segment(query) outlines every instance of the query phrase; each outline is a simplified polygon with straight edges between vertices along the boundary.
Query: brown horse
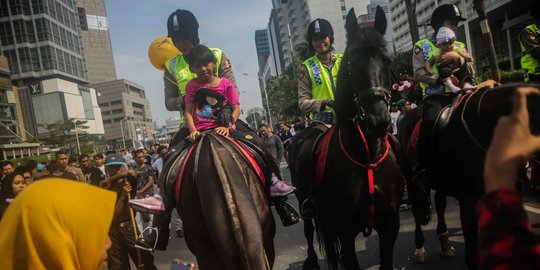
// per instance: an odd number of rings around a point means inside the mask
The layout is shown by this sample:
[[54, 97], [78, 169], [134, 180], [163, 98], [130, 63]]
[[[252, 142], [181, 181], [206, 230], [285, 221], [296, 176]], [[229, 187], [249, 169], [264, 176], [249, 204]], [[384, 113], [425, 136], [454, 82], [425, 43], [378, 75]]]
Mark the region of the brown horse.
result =
[[271, 269], [275, 255], [273, 243], [275, 232], [275, 224], [265, 189], [263, 168], [259, 169], [255, 164], [262, 159], [257, 151], [251, 150], [240, 140], [220, 136], [213, 132], [203, 132], [197, 142], [186, 147], [181, 147], [168, 158], [163, 171], [167, 173], [165, 186], [163, 190], [164, 200], [168, 207], [176, 207], [183, 221], [186, 242], [190, 250], [196, 257], [200, 269]]
[[393, 269], [393, 250], [399, 229], [399, 207], [405, 184], [394, 151], [389, 144], [387, 131], [391, 122], [389, 110], [390, 60], [386, 52], [386, 43], [383, 37], [386, 30], [386, 20], [383, 9], [378, 6], [374, 28], [359, 28], [354, 10], [349, 11], [346, 20], [348, 42], [339, 73], [335, 101], [337, 124], [322, 140], [317, 153], [317, 182], [314, 187], [314, 197], [317, 203], [317, 214], [316, 223], [317, 233], [327, 256], [329, 266], [335, 270], [341, 262], [346, 269], [360, 269], [355, 250], [355, 238], [361, 232], [366, 236], [370, 235], [372, 227], [379, 234], [380, 269]]

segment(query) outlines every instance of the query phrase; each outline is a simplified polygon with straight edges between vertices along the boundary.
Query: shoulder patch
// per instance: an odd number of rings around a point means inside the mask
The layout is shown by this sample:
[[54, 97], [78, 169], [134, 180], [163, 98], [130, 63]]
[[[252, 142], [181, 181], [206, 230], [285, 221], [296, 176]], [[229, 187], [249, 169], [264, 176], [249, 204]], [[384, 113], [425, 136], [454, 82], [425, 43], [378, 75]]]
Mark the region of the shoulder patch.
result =
[[538, 40], [537, 36], [533, 34], [529, 34], [528, 36], [528, 40], [529, 39], [533, 42], [538, 42]]
[[415, 55], [421, 52], [421, 49], [418, 47], [416, 45], [414, 51]]
[[230, 69], [232, 66], [229, 59], [228, 58], [225, 62], [225, 67]]

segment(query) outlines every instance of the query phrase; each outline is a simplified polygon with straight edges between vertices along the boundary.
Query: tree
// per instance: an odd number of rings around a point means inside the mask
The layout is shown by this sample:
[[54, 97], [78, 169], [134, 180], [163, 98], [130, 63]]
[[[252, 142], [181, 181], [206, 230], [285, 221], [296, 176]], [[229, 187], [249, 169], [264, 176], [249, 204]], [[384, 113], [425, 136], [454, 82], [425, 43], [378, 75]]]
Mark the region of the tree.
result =
[[501, 77], [500, 72], [498, 65], [496, 53], [493, 41], [492, 33], [491, 33], [488, 19], [487, 14], [485, 8], [485, 0], [473, 0], [473, 7], [476, 11], [478, 15], [483, 35], [484, 42], [483, 43], [487, 45], [488, 53], [488, 57], [494, 81], [500, 81]]
[[419, 36], [418, 24], [416, 16], [416, 11], [417, 1], [415, 0], [405, 0], [406, 10], [408, 18], [408, 21], [412, 43], [413, 44], [414, 44], [420, 39]]
[[[301, 113], [298, 107], [298, 98], [297, 85], [298, 83], [296, 78], [289, 75], [285, 75], [281, 77], [275, 77], [269, 80], [266, 85], [267, 87], [270, 110], [273, 117], [273, 122], [282, 121], [289, 121], [302, 114]], [[286, 71], [287, 74], [293, 68], [289, 66]]]
[[[80, 136], [86, 134], [85, 130], [89, 128], [89, 127], [85, 125], [88, 121], [84, 120], [73, 119], [69, 119], [66, 121], [59, 120], [55, 122], [50, 124], [46, 123], [41, 123], [37, 125], [46, 130], [47, 130], [46, 134], [42, 134], [39, 139], [43, 141], [47, 144], [58, 146], [62, 145], [67, 146], [67, 143], [74, 140], [75, 135]], [[75, 125], [77, 128], [75, 131]]]
[[246, 120], [247, 122], [252, 128], [257, 129], [262, 125], [264, 116], [264, 112], [262, 108], [258, 107], [254, 108], [249, 109], [246, 115]]

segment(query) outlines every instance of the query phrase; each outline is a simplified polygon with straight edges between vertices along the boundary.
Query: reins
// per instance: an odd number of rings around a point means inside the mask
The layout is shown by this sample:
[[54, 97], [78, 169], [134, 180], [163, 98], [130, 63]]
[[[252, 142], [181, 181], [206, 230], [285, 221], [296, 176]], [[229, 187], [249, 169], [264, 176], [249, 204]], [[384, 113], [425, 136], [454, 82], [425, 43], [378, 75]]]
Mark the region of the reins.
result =
[[368, 163], [364, 164], [356, 160], [348, 153], [343, 144], [341, 134], [341, 129], [338, 130], [338, 134], [339, 144], [341, 149], [347, 158], [353, 163], [367, 170], [368, 181], [369, 195], [369, 214], [367, 227], [361, 233], [366, 237], [370, 236], [372, 232], [372, 228], [374, 223], [374, 214], [375, 210], [374, 201], [374, 175], [373, 170], [379, 166], [384, 160], [388, 155], [390, 147], [388, 140], [388, 135], [385, 136], [385, 141], [384, 143], [386, 148], [384, 152], [381, 156], [375, 163], [371, 163], [371, 152], [369, 146], [362, 130], [359, 124], [356, 124], [356, 127], [362, 139], [367, 156]]
[[[487, 152], [487, 148], [480, 143], [474, 135], [471, 130], [465, 118], [465, 112], [467, 108], [469, 102], [472, 98], [479, 90], [475, 91], [469, 95], [465, 102], [460, 116], [461, 122], [466, 132], [469, 137], [475, 144], [477, 146], [484, 152]], [[484, 97], [488, 92], [490, 90], [485, 90], [482, 94], [480, 98], [478, 103], [477, 114], [477, 119], [479, 119], [480, 110], [482, 101]]]

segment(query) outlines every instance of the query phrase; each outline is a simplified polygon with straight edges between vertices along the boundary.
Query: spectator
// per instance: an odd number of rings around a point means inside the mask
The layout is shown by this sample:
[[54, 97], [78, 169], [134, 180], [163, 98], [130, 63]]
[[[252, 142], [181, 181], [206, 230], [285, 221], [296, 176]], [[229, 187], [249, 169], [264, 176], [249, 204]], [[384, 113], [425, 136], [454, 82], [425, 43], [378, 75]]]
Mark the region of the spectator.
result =
[[514, 108], [511, 115], [500, 118], [494, 132], [493, 140], [487, 152], [484, 169], [485, 187], [486, 194], [480, 201], [478, 206], [479, 216], [479, 225], [480, 269], [540, 269], [540, 245], [532, 231], [517, 191], [516, 186], [518, 171], [523, 168], [526, 162], [532, 154], [540, 150], [540, 137], [531, 135], [526, 97], [531, 94], [540, 95], [540, 90], [530, 87], [518, 88], [514, 96]]
[[0, 166], [2, 178], [6, 175], [14, 171], [14, 166], [12, 162], [8, 161], [3, 161], [5, 162], [0, 163]]
[[100, 182], [105, 179], [105, 174], [101, 172], [101, 170], [96, 167], [92, 166], [91, 164], [89, 155], [85, 154], [81, 154], [78, 158], [81, 169], [84, 176], [84, 179], [86, 183], [91, 184], [98, 187]]
[[126, 164], [124, 158], [118, 154], [109, 154], [105, 160], [106, 172], [109, 177], [101, 183], [102, 187], [117, 192], [117, 198], [113, 221], [109, 233], [112, 244], [111, 248], [108, 253], [108, 270], [130, 269], [129, 255], [134, 263], [141, 262], [145, 265], [143, 269], [157, 269], [154, 265], [154, 258], [152, 254], [143, 250], [138, 251], [135, 247], [136, 237], [139, 233], [137, 229], [133, 224], [133, 213], [128, 204], [128, 200], [135, 196], [135, 190], [131, 187], [137, 185], [137, 173], [133, 170], [126, 170]]
[[95, 167], [96, 167], [101, 170], [102, 174], [105, 175], [104, 157], [103, 154], [99, 153], [99, 154], [94, 155]]
[[261, 134], [262, 138], [266, 145], [269, 152], [270, 152], [276, 163], [279, 166], [283, 157], [284, 149], [283, 145], [280, 139], [277, 135], [273, 134], [269, 127], [263, 124], [264, 125], [261, 125], [259, 129], [259, 133]]
[[22, 175], [23, 175], [26, 185], [28, 185], [32, 184], [34, 180], [32, 172], [25, 166], [20, 166], [15, 169], [15, 173], [16, 172]]
[[[140, 150], [135, 151], [135, 161], [136, 163], [135, 170], [137, 174], [137, 187], [136, 197], [139, 198], [152, 197], [154, 194], [154, 189], [155, 175], [151, 167], [145, 163], [146, 156], [143, 149], [138, 149]], [[147, 214], [138, 212], [136, 215], [138, 226], [141, 231], [149, 225], [151, 220], [151, 216]]]
[[[43, 165], [34, 160], [28, 160], [25, 165], [28, 170], [32, 173], [32, 179], [34, 180], [38, 180], [44, 176], [42, 172], [39, 171], [43, 169]], [[41, 167], [41, 169], [37, 168], [40, 167]]]
[[399, 126], [400, 122], [406, 114], [407, 113], [411, 110], [411, 104], [408, 100], [404, 99], [400, 99], [397, 103], [398, 108], [400, 112], [400, 113], [397, 119], [396, 124], [396, 125], [399, 130]]
[[165, 146], [159, 146], [156, 151], [159, 155], [156, 160], [152, 166], [153, 170], [157, 172], [156, 179], [159, 179], [159, 177], [161, 174], [163, 166], [163, 162], [168, 153], [168, 148]]
[[400, 113], [400, 112], [398, 109], [397, 103], [393, 102], [390, 107], [391, 126], [392, 130], [391, 131], [393, 135], [396, 135], [397, 133], [397, 121], [399, 117]]
[[[2, 217], [11, 200], [12, 200], [26, 188], [26, 183], [22, 174], [18, 172], [13, 172], [8, 174], [3, 178], [1, 182], [0, 199], [0, 218]], [[1, 234], [5, 234], [4, 230]]]
[[[56, 160], [55, 169], [52, 175], [58, 177], [69, 179], [71, 179], [83, 182], [85, 181], [84, 175], [80, 169], [69, 165], [68, 163], [69, 159], [66, 151], [60, 150], [55, 153]], [[74, 174], [75, 178], [72, 178]]]
[[[107, 235], [113, 216], [115, 196], [113, 192], [70, 181], [58, 179], [51, 179], [37, 182], [31, 186], [17, 197], [8, 208], [0, 225], [2, 232], [0, 236], [0, 269], [106, 269], [107, 251], [112, 244]], [[90, 221], [92, 226], [87, 226]]]

